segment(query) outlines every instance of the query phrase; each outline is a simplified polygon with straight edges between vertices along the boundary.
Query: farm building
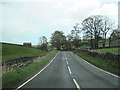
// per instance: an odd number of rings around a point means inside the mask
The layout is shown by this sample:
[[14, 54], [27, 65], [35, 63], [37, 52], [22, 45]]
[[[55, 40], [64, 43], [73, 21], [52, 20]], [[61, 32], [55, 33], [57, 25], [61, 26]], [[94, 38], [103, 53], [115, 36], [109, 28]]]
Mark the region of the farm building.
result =
[[23, 46], [27, 47], [31, 47], [32, 46], [31, 43], [23, 43]]

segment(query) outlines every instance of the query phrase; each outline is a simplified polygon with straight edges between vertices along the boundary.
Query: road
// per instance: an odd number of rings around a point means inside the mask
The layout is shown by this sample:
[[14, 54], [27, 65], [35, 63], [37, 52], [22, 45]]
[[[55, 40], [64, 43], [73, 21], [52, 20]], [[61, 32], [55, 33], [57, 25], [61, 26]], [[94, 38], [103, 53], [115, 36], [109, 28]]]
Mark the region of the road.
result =
[[73, 53], [68, 51], [60, 51], [55, 57], [51, 63], [42, 71], [32, 79], [30, 80], [26, 83], [22, 84], [19, 88], [73, 88], [81, 90], [83, 88], [118, 88], [118, 80], [119, 78], [107, 73], [100, 70], [87, 63], [81, 59]]

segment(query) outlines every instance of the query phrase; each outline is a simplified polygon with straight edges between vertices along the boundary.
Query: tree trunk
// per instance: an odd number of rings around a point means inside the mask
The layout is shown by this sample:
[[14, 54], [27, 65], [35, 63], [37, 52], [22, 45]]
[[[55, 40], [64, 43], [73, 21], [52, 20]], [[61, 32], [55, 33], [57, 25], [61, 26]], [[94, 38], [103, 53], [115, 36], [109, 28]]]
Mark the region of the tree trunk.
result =
[[91, 50], [93, 47], [93, 40], [91, 38]]
[[109, 47], [111, 47], [111, 37], [109, 40]]
[[103, 39], [103, 48], [105, 48], [105, 39]]
[[98, 49], [98, 47], [99, 37], [97, 36], [96, 48]]
[[97, 45], [96, 47], [97, 43], [97, 40], [96, 33], [95, 31], [95, 37], [94, 35], [95, 39], [95, 43], [94, 44], [96, 45], [94, 45], [96, 49]]
[[106, 33], [105, 32], [105, 36], [103, 40], [103, 48], [105, 48], [106, 37]]
[[103, 48], [105, 48], [105, 41], [103, 41]]
[[110, 48], [111, 41], [109, 41], [109, 46]]

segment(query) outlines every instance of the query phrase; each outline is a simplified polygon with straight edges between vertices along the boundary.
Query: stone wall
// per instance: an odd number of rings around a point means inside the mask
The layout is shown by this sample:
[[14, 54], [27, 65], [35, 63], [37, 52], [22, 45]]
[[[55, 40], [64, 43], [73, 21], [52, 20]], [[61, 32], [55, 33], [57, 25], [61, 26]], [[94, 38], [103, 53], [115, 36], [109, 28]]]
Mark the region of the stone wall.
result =
[[48, 53], [49, 54], [44, 54], [36, 56], [28, 57], [23, 57], [10, 60], [2, 61], [2, 73], [9, 72], [7, 71], [15, 70], [20, 68], [25, 67], [29, 65], [34, 62], [38, 62], [44, 58], [45, 58], [54, 53], [54, 50]]
[[10, 60], [2, 61], [2, 73], [8, 72], [9, 71], [14, 70], [27, 66], [32, 63], [33, 63], [36, 58], [40, 57], [42, 56], [34, 56], [30, 57], [23, 57]]
[[108, 53], [110, 52], [105, 53], [101, 53], [90, 51], [87, 49], [82, 49], [78, 50], [78, 51], [86, 53], [94, 57], [96, 57], [96, 56], [104, 59], [108, 59], [114, 61], [120, 61], [119, 58], [120, 60], [120, 54]]

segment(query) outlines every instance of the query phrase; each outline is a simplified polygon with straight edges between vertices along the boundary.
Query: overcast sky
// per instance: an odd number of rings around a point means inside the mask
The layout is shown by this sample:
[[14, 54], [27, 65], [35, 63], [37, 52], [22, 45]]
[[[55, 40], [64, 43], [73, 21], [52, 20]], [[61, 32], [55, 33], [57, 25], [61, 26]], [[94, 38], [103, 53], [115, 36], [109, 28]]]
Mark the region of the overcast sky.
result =
[[0, 3], [0, 8], [2, 11], [0, 14], [2, 20], [0, 23], [0, 28], [2, 25], [2, 42], [7, 42], [12, 43], [21, 44], [24, 42], [30, 42], [35, 45], [36, 43], [37, 45], [39, 41], [39, 37], [44, 36], [46, 36], [50, 41], [51, 34], [54, 33], [55, 30], [59, 30], [64, 32], [65, 34], [66, 35], [70, 33], [73, 28], [72, 28], [75, 24], [76, 23], [80, 23], [86, 18], [89, 16], [94, 15], [104, 15], [110, 17], [115, 23], [117, 27], [118, 21], [118, 1], [120, 0], [2, 0]]

